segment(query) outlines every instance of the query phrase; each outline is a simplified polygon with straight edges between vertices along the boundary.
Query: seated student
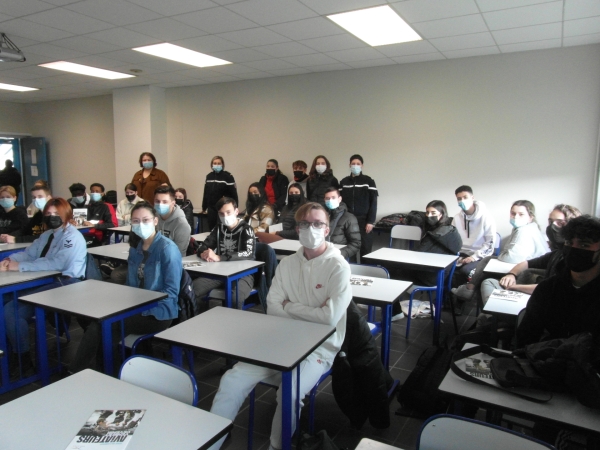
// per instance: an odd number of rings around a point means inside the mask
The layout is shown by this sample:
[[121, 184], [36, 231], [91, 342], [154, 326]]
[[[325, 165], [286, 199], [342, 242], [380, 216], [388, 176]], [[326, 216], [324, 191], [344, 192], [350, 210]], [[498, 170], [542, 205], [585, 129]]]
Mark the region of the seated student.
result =
[[69, 187], [72, 197], [69, 202], [74, 209], [86, 209], [87, 219], [81, 224], [92, 227], [86, 234], [88, 246], [97, 246], [102, 245], [106, 229], [115, 226], [111, 212], [108, 206], [102, 200], [104, 188], [100, 183], [94, 183], [90, 188], [93, 194], [88, 196], [86, 192], [86, 187], [80, 183], [75, 183]]
[[[204, 260], [210, 262], [242, 260], [254, 260], [255, 235], [251, 226], [243, 220], [237, 217], [239, 212], [236, 202], [232, 198], [224, 197], [215, 204], [219, 215], [220, 223], [212, 230], [210, 235], [201, 244], [196, 254]], [[195, 296], [199, 299], [204, 298], [211, 290], [224, 287], [224, 281], [200, 277], [193, 281]], [[237, 284], [239, 289], [237, 308], [241, 309], [254, 284], [254, 275], [248, 275], [238, 280]], [[232, 298], [236, 299], [235, 285], [232, 294]]]
[[23, 229], [21, 234], [14, 232], [10, 234], [0, 234], [0, 242], [11, 243], [22, 243], [33, 242], [43, 231], [43, 210], [46, 204], [52, 197], [48, 185], [45, 183], [36, 183], [31, 189], [31, 193], [33, 200], [32, 204], [33, 204], [37, 212], [30, 218], [28, 223]]
[[[146, 334], [159, 332], [168, 328], [174, 319], [178, 317], [178, 299], [180, 283], [182, 272], [182, 260], [180, 252], [173, 242], [156, 231], [158, 220], [155, 210], [150, 203], [144, 201], [136, 203], [131, 212], [132, 231], [141, 239], [136, 247], [130, 247], [128, 261], [127, 286], [135, 287], [165, 293], [168, 297], [159, 301], [158, 305], [140, 314], [124, 319], [125, 334]], [[93, 366], [94, 361], [97, 357], [101, 340], [101, 328], [99, 322], [93, 321], [87, 327], [68, 371], [75, 373]], [[120, 326], [113, 327], [113, 333], [120, 335]], [[119, 342], [113, 336], [113, 343]]]
[[86, 192], [86, 187], [81, 183], [74, 183], [69, 187], [72, 197], [67, 200], [71, 205], [73, 209], [78, 208], [86, 208], [90, 201], [90, 196]]
[[266, 172], [261, 178], [259, 182], [265, 192], [268, 203], [278, 212], [282, 210], [286, 201], [287, 190], [289, 183], [288, 179], [279, 169], [279, 165], [277, 159], [271, 159], [267, 161]]
[[289, 193], [289, 189], [292, 185], [296, 183], [300, 185], [304, 193], [306, 193], [307, 187], [308, 174], [306, 172], [307, 168], [307, 164], [302, 160], [297, 160], [292, 163], [294, 177], [292, 181], [288, 184], [288, 195]]
[[[299, 365], [301, 372], [299, 391], [302, 400], [323, 374], [332, 367], [333, 361], [343, 342], [346, 332], [346, 312], [352, 297], [349, 266], [334, 246], [324, 240], [329, 232], [327, 213], [321, 205], [314, 203], [306, 203], [297, 212], [296, 219], [299, 225], [299, 239], [302, 246], [297, 253], [285, 258], [280, 262], [267, 297], [268, 306], [267, 314], [282, 317], [335, 326], [335, 332]], [[279, 383], [281, 376], [279, 371], [239, 362], [221, 378], [220, 385], [211, 408], [212, 413], [234, 420], [240, 407], [248, 394], [257, 383], [268, 378]], [[277, 392], [277, 406], [271, 427], [270, 448], [282, 449], [281, 398], [281, 386]], [[292, 376], [292, 405], [296, 400], [296, 377]], [[222, 438], [213, 448], [220, 448], [226, 438]], [[297, 420], [292, 417], [292, 428]]]
[[[549, 248], [545, 238], [542, 234], [535, 218], [535, 208], [533, 204], [526, 200], [518, 200], [513, 203], [510, 212], [510, 222], [513, 227], [511, 234], [505, 242], [498, 258], [499, 261], [510, 263], [516, 263], [529, 259], [541, 256], [549, 252]], [[479, 289], [484, 279], [484, 268], [490, 258], [485, 258], [478, 264], [470, 282], [452, 290], [453, 293], [460, 299], [468, 300], [473, 297], [475, 290]]]
[[313, 161], [307, 182], [307, 199], [311, 202], [318, 202], [324, 206], [324, 195], [328, 187], [340, 188], [338, 181], [333, 175], [330, 163], [326, 157], [322, 155], [318, 155]]
[[348, 212], [346, 205], [342, 202], [342, 198], [337, 188], [333, 187], [328, 187], [325, 192], [324, 197], [325, 204], [329, 214], [329, 224], [330, 232], [326, 239], [331, 243], [344, 245], [346, 246], [340, 249], [342, 257], [349, 259], [356, 255], [360, 248], [361, 242], [360, 232], [357, 219], [354, 215]]
[[[36, 289], [31, 293], [51, 289], [81, 281], [85, 275], [87, 250], [85, 240], [80, 232], [70, 224], [73, 216], [71, 205], [64, 199], [60, 198], [53, 198], [48, 201], [43, 210], [43, 226], [45, 230], [25, 251], [11, 254], [10, 257], [0, 262], [0, 271], [45, 271], [52, 270], [62, 272], [61, 276], [56, 277], [55, 282]], [[34, 314], [34, 307], [20, 302], [17, 303], [18, 311], [18, 335], [13, 301], [5, 305], [4, 314], [8, 337], [13, 351], [16, 355], [18, 348], [22, 355], [21, 361], [26, 366], [31, 366], [29, 336], [29, 330], [26, 320], [31, 318]]]
[[[28, 217], [32, 217], [33, 216], [37, 213], [42, 211], [43, 207], [42, 209], [36, 207], [35, 202], [35, 198], [32, 198], [32, 201], [27, 208]], [[50, 193], [50, 188], [48, 182], [40, 179], [36, 181], [30, 190], [32, 192], [34, 187], [43, 187], [47, 189]]]
[[[90, 187], [91, 195], [90, 193], [91, 202], [101, 202], [105, 204], [108, 209], [110, 213], [112, 226], [106, 223], [98, 224], [101, 227], [94, 227], [100, 230], [105, 230], [109, 228], [117, 226], [118, 222], [116, 215], [116, 211], [113, 205], [105, 201], [105, 189], [103, 185], [99, 183], [93, 183]], [[88, 209], [89, 211], [89, 204]], [[88, 218], [89, 221], [89, 215]]]
[[194, 229], [194, 225], [193, 206], [192, 202], [187, 197], [187, 191], [183, 188], [177, 188], [175, 191], [175, 201], [177, 206], [183, 211], [186, 218], [192, 230]]
[[303, 205], [307, 201], [305, 197], [303, 189], [300, 183], [291, 183], [288, 192], [287, 203], [281, 212], [279, 220], [283, 227], [283, 229], [274, 233], [260, 232], [256, 232], [256, 236], [260, 242], [269, 244], [269, 243], [284, 239], [298, 240], [298, 235], [296, 231], [297, 225], [295, 219], [295, 214], [299, 207]]
[[246, 205], [246, 210], [244, 220], [246, 222], [253, 228], [254, 232], [267, 232], [269, 226], [275, 223], [275, 212], [273, 208], [269, 203], [267, 196], [263, 187], [260, 183], [252, 183], [248, 189], [248, 195]]
[[22, 206], [15, 206], [15, 202], [17, 201], [17, 194], [13, 186], [2, 186], [0, 189], [0, 213], [0, 234], [4, 234], [21, 235], [26, 227], [29, 221], [27, 214], [26, 208]]
[[175, 192], [173, 188], [168, 186], [160, 186], [155, 190], [154, 201], [154, 206], [158, 216], [158, 230], [166, 237], [174, 241], [180, 251], [181, 256], [185, 256], [190, 240], [191, 232], [191, 228], [182, 210], [176, 205], [175, 198]]
[[123, 226], [130, 225], [131, 211], [136, 204], [143, 200], [137, 194], [137, 186], [132, 183], [128, 183], [125, 187], [125, 199], [121, 200], [118, 205], [116, 211], [116, 215], [118, 222], [118, 226]]

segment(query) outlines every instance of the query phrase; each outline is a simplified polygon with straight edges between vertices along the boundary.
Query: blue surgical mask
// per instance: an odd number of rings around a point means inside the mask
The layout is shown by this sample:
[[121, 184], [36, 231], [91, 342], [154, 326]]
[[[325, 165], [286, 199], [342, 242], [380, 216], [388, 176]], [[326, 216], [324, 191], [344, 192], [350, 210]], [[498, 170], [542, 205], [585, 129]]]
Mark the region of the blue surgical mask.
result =
[[326, 207], [331, 210], [335, 209], [339, 207], [339, 199], [333, 199], [329, 200], [326, 200], [325, 203]]
[[74, 197], [75, 202], [79, 204], [79, 203], [83, 203], [85, 201], [85, 197], [83, 196], [76, 196], [78, 197]]
[[163, 216], [169, 213], [170, 206], [168, 204], [156, 203], [155, 204], [155, 210], [159, 215]]
[[528, 219], [524, 217], [518, 218], [520, 217], [510, 218], [510, 224], [515, 228], [517, 228], [525, 225], [528, 223]]
[[149, 238], [155, 231], [155, 226], [153, 222], [145, 224], [144, 223], [136, 224], [132, 225], [132, 231], [141, 238], [145, 240]]
[[460, 201], [459, 200], [458, 205], [463, 211], [467, 211], [473, 204], [473, 200], [469, 199], [468, 200]]
[[1, 206], [6, 209], [12, 208], [13, 207], [15, 202], [14, 199], [10, 198], [4, 198], [0, 199], [0, 206]]
[[152, 161], [144, 161], [142, 164], [144, 169], [150, 169], [154, 168], [154, 162]]
[[350, 168], [352, 174], [354, 175], [358, 175], [361, 173], [362, 169], [363, 168], [359, 165], [351, 165]]
[[213, 171], [217, 173], [221, 172], [223, 168], [222, 165], [213, 165], [212, 167]]
[[34, 200], [34, 205], [37, 209], [42, 210], [43, 210], [47, 202], [47, 199], [45, 198], [37, 198], [35, 199]]
[[96, 202], [100, 201], [102, 198], [102, 194], [100, 193], [91, 193], [90, 196], [91, 201]]

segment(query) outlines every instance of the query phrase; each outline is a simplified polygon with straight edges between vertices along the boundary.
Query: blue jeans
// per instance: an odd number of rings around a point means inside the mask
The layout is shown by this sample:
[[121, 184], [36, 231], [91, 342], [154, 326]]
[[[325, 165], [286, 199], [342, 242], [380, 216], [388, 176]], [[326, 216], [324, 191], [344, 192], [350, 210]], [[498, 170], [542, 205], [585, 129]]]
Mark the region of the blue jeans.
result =
[[[29, 330], [27, 320], [32, 318], [35, 313], [35, 307], [31, 305], [20, 302], [16, 302], [16, 313], [15, 310], [15, 300], [11, 300], [4, 306], [4, 318], [6, 326], [8, 340], [12, 348], [12, 353], [22, 353], [30, 351]], [[57, 277], [55, 282], [37, 288], [21, 291], [20, 295], [27, 295], [45, 291], [75, 283], [82, 281], [81, 279], [75, 278]]]

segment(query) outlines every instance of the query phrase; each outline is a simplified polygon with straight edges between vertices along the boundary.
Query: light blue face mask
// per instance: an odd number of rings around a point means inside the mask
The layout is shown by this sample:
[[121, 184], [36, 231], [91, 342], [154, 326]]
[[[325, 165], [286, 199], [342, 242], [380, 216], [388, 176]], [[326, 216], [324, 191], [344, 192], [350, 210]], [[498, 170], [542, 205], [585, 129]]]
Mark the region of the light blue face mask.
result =
[[4, 198], [0, 199], [0, 206], [1, 206], [6, 209], [9, 209], [13, 207], [15, 202], [14, 199], [10, 198]]
[[74, 198], [75, 202], [78, 204], [83, 203], [85, 201], [85, 197], [83, 196], [78, 196]]
[[154, 162], [152, 161], [144, 161], [142, 164], [144, 169], [150, 169], [154, 168]]
[[339, 200], [337, 199], [333, 200], [326, 200], [325, 203], [326, 207], [331, 210], [335, 209], [339, 207]]
[[529, 221], [525, 218], [519, 218], [515, 217], [510, 219], [510, 223], [514, 228], [518, 228], [527, 224], [528, 222]]
[[43, 210], [47, 202], [47, 199], [45, 198], [37, 198], [35, 199], [34, 200], [34, 205], [37, 209], [42, 210]]
[[145, 240], [149, 238], [155, 231], [155, 227], [153, 222], [150, 223], [146, 224], [144, 224], [144, 223], [132, 225], [132, 231], [141, 238]]
[[155, 210], [159, 215], [163, 216], [167, 214], [168, 214], [170, 208], [168, 204], [156, 203], [155, 204]]
[[102, 194], [100, 193], [91, 193], [90, 196], [91, 201], [96, 202], [100, 201], [102, 198]]
[[222, 165], [213, 165], [212, 167], [213, 171], [217, 173], [221, 172], [223, 168]]
[[359, 165], [351, 165], [350, 168], [352, 174], [355, 175], [359, 175], [362, 171], [362, 167]]

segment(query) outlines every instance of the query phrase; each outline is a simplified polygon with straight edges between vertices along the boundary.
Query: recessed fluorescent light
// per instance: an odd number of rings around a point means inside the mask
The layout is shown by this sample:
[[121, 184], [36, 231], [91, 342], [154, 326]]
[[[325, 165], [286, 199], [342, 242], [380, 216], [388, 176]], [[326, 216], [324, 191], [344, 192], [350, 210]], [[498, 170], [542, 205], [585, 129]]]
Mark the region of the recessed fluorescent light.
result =
[[168, 43], [162, 43], [164, 44], [159, 44], [136, 48], [133, 48], [133, 50], [145, 53], [186, 64], [198, 67], [206, 67], [232, 64], [231, 62], [207, 55]]
[[377, 46], [414, 41], [423, 39], [388, 5], [326, 16], [330, 19], [371, 46]]
[[70, 72], [85, 75], [108, 79], [120, 79], [134, 77], [134, 75], [125, 74], [89, 66], [62, 61], [58, 61], [55, 62], [38, 65], [41, 67]]
[[34, 88], [15, 85], [9, 84], [0, 83], [0, 89], [16, 91], [22, 92], [29, 91], [39, 90], [38, 88]]

